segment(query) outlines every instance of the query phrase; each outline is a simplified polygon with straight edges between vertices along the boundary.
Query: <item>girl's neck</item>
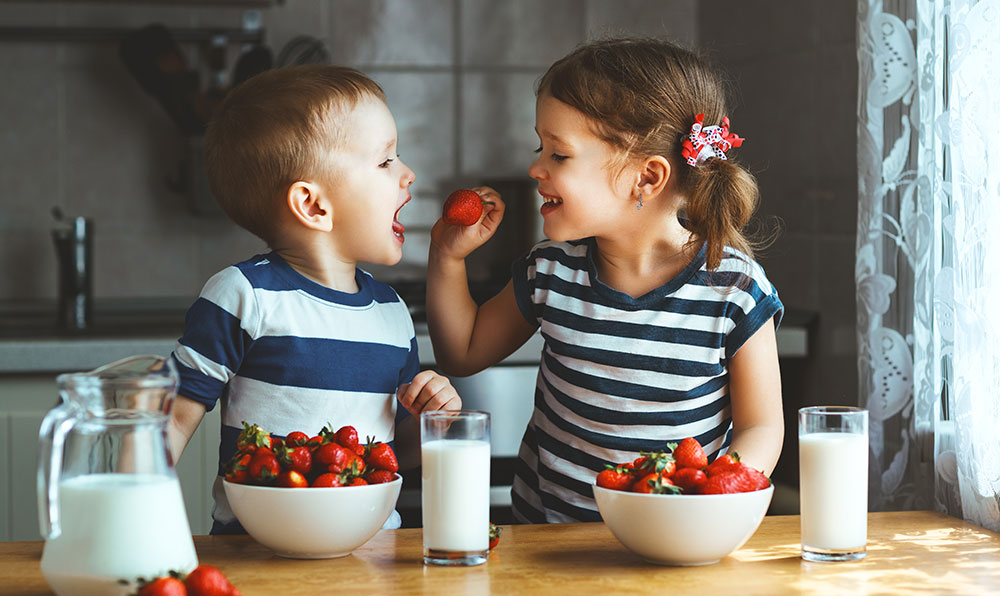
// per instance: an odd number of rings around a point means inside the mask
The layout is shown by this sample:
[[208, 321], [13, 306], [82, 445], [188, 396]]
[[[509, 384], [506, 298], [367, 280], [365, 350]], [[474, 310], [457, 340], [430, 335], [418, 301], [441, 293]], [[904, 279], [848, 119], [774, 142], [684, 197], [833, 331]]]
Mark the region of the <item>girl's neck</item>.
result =
[[696, 243], [691, 243], [691, 234], [674, 218], [669, 218], [666, 226], [617, 237], [596, 237], [597, 250], [593, 256], [599, 279], [606, 285], [634, 297], [638, 297], [664, 285], [683, 271], [697, 254], [699, 247]]

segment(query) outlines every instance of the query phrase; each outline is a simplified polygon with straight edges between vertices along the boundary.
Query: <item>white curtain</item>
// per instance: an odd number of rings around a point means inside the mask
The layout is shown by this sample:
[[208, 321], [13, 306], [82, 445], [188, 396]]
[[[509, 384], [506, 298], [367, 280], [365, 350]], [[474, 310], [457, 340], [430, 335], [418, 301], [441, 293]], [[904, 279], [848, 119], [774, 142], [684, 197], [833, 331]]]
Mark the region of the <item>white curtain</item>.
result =
[[856, 268], [860, 394], [859, 402], [870, 410], [870, 502], [872, 510], [935, 509], [1000, 532], [1000, 104], [1000, 0], [860, 0], [858, 20], [859, 97], [858, 116], [859, 209]]

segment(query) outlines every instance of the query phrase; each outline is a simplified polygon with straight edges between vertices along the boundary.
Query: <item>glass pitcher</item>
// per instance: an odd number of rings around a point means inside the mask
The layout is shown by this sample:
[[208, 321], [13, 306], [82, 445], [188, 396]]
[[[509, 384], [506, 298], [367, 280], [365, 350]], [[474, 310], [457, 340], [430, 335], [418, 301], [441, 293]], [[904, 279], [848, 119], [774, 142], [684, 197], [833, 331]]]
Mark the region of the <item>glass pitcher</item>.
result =
[[39, 522], [45, 543], [41, 561], [42, 574], [57, 595], [124, 595], [135, 592], [136, 579], [166, 575], [171, 570], [186, 573], [198, 565], [177, 475], [167, 442], [167, 423], [179, 376], [171, 359], [154, 356], [133, 356], [85, 373], [62, 374], [57, 379], [61, 402], [46, 415], [41, 425], [38, 470]]

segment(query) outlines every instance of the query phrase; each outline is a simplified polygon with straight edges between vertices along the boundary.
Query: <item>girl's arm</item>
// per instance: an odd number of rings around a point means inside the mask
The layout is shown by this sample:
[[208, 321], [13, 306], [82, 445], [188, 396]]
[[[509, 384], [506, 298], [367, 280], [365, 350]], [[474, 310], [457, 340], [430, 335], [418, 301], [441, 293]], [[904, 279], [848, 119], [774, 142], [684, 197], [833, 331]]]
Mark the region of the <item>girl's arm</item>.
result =
[[502, 219], [504, 206], [498, 193], [486, 187], [476, 189], [483, 198], [494, 203], [485, 207], [486, 215], [479, 223], [467, 227], [451, 225], [439, 220], [433, 228], [428, 263], [427, 292], [427, 311], [428, 325], [437, 365], [444, 373], [455, 376], [468, 376], [495, 364], [510, 354], [531, 337], [536, 327], [523, 318], [515, 302], [512, 283], [508, 282], [502, 291], [481, 306], [477, 305], [469, 293], [465, 257], [491, 237]]
[[770, 476], [780, 455], [784, 433], [784, 422], [781, 393], [781, 386], [776, 344], [774, 324], [764, 324], [747, 341], [730, 360], [729, 366], [731, 403], [734, 432], [730, 450], [738, 453], [741, 460], [749, 466], [761, 470]]

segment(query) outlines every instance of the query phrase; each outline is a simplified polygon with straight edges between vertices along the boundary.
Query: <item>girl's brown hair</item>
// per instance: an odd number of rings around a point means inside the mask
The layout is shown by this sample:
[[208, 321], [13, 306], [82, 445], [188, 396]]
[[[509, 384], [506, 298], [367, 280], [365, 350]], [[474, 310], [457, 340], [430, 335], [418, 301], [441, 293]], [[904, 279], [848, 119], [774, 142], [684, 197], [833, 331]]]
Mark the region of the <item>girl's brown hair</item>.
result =
[[659, 155], [669, 159], [680, 191], [686, 198], [687, 225], [697, 241], [706, 242], [706, 264], [709, 270], [719, 267], [726, 245], [739, 250], [753, 258], [753, 244], [742, 232], [758, 204], [759, 194], [755, 178], [745, 169], [730, 160], [711, 158], [696, 167], [689, 166], [681, 157], [682, 143], [699, 113], [705, 113], [704, 126], [719, 124], [727, 114], [724, 84], [714, 70], [699, 55], [663, 40], [643, 38], [619, 38], [591, 42], [578, 48], [552, 65], [539, 81], [537, 95], [547, 94], [578, 110], [591, 120], [595, 134], [613, 146], [622, 149], [626, 158]]
[[269, 70], [255, 76], [231, 91], [217, 109], [206, 131], [206, 165], [210, 188], [216, 200], [231, 219], [239, 225], [269, 243], [274, 239], [276, 216], [289, 186], [298, 180], [311, 179], [324, 174], [323, 160], [344, 143], [343, 119], [365, 96], [385, 101], [384, 91], [366, 75], [351, 68], [321, 65], [306, 65]]

